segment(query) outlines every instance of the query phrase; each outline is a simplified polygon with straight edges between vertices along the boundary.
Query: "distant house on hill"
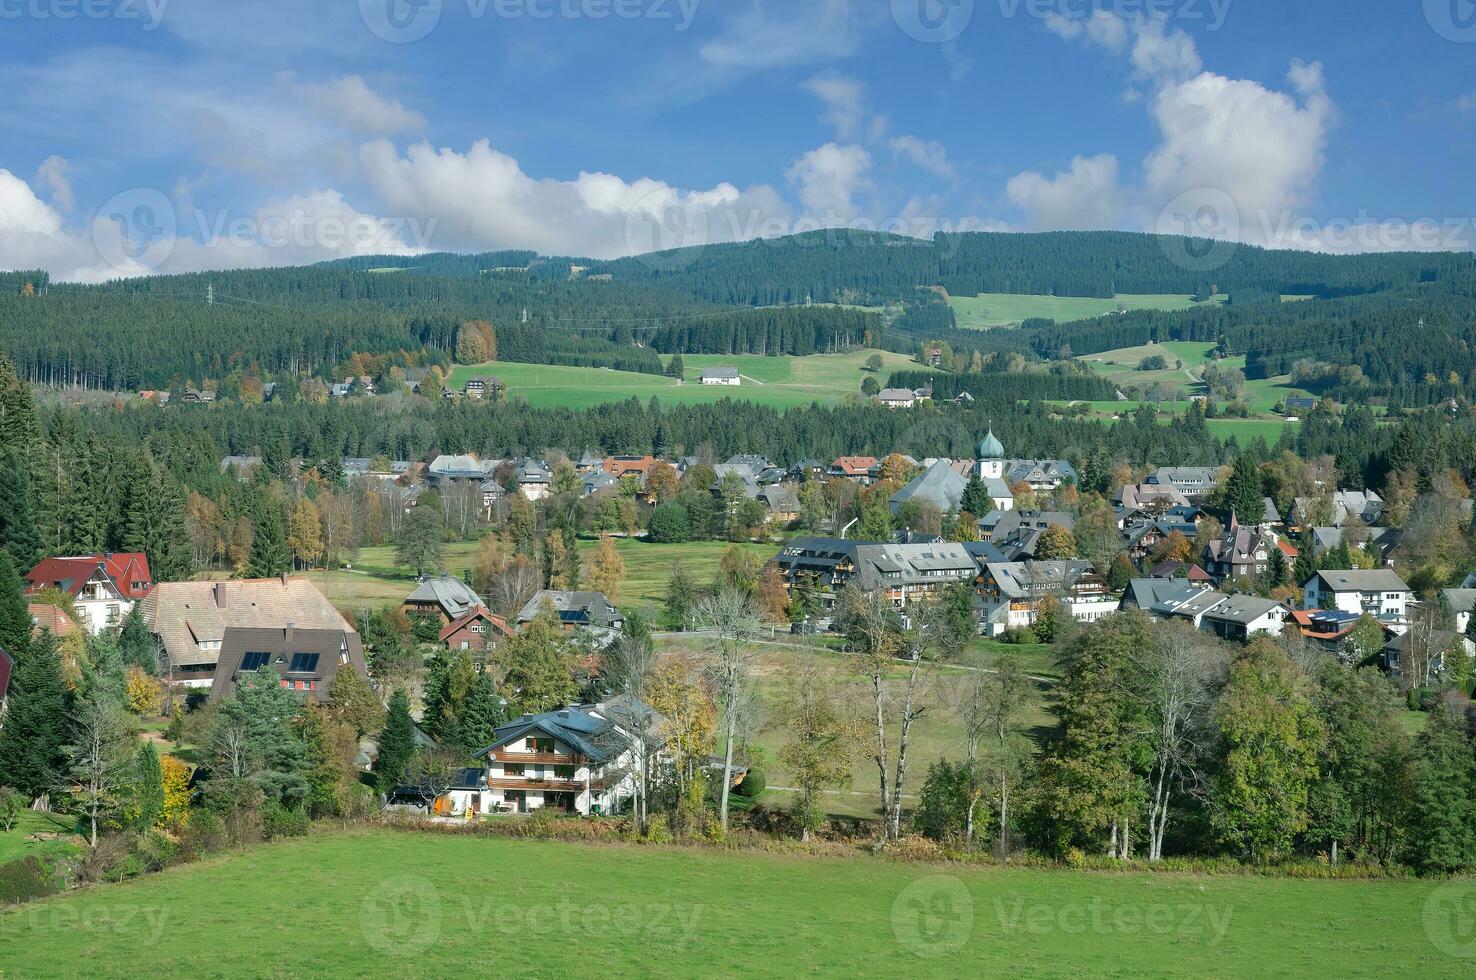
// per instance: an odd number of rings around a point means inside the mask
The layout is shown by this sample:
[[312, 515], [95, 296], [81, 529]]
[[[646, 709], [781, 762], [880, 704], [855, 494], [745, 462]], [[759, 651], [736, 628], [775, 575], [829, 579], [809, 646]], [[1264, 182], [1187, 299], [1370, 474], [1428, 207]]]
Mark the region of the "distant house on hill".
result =
[[700, 383], [704, 385], [716, 385], [739, 386], [741, 382], [741, 375], [736, 367], [715, 367], [704, 370], [700, 377]]
[[490, 398], [494, 400], [503, 389], [501, 380], [493, 376], [474, 376], [467, 381], [463, 391], [467, 397], [474, 400], [480, 400]]
[[879, 404], [890, 409], [905, 409], [914, 407], [918, 398], [917, 393], [909, 389], [887, 388], [880, 391], [876, 397]]

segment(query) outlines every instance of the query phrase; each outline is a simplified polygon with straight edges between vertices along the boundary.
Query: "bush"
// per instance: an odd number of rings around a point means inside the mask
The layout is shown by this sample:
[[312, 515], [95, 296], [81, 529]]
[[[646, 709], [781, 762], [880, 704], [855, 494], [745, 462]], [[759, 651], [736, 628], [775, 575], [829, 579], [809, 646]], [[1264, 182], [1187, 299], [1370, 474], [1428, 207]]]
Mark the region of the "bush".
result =
[[216, 813], [206, 810], [196, 810], [191, 813], [180, 839], [180, 851], [186, 859], [193, 860], [225, 849], [229, 844], [229, 839], [222, 820]]
[[732, 788], [731, 793], [752, 800], [759, 799], [766, 787], [766, 780], [764, 775], [760, 770], [750, 769], [741, 782], [736, 786]]
[[269, 801], [261, 808], [261, 826], [263, 837], [267, 840], [274, 840], [279, 838], [303, 836], [307, 834], [310, 827], [310, 819], [305, 811], [285, 808], [275, 801]]
[[62, 884], [53, 870], [39, 858], [33, 855], [0, 866], [0, 905], [22, 903], [60, 892]]
[[648, 530], [650, 540], [657, 543], [684, 543], [691, 540], [692, 535], [690, 516], [686, 508], [680, 504], [673, 502], [667, 502], [656, 507], [649, 521]]
[[0, 786], [0, 830], [8, 832], [13, 830], [26, 803], [25, 796], [18, 790], [5, 786]]

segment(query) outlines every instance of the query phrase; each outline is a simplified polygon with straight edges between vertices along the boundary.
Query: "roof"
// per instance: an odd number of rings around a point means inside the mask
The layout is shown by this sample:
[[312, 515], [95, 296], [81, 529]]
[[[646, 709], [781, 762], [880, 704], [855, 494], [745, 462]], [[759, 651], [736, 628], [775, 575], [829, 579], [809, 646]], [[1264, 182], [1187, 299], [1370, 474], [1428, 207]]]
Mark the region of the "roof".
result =
[[518, 614], [517, 623], [521, 625], [530, 622], [536, 618], [545, 601], [552, 606], [562, 623], [583, 626], [618, 629], [621, 621], [618, 611], [602, 593], [591, 591], [544, 590], [537, 593], [529, 600]]
[[1249, 595], [1237, 594], [1228, 597], [1205, 613], [1205, 617], [1212, 620], [1247, 625], [1264, 617], [1278, 608], [1290, 612], [1284, 603]]
[[1045, 483], [1058, 483], [1078, 480], [1079, 476], [1073, 465], [1069, 461], [1057, 459], [1014, 459], [1005, 461], [1004, 479], [1011, 485], [1023, 482], [1030, 484]]
[[845, 475], [854, 476], [865, 476], [877, 462], [877, 458], [872, 456], [843, 456], [837, 458], [831, 465], [831, 469], [838, 470]]
[[65, 636], [77, 630], [78, 626], [68, 613], [59, 607], [42, 603], [28, 604], [28, 611], [33, 624], [33, 632], [39, 633], [42, 629], [49, 630], [53, 636]]
[[480, 597], [467, 585], [461, 579], [443, 574], [423, 581], [406, 599], [404, 603], [417, 605], [436, 604], [449, 618], [456, 619], [482, 604]]
[[558, 740], [595, 762], [602, 762], [620, 753], [620, 730], [608, 719], [595, 714], [591, 707], [572, 706], [563, 709], [518, 717], [494, 730], [494, 743], [477, 751], [474, 755], [483, 756], [534, 731], [540, 731]]
[[46, 588], [57, 588], [75, 597], [100, 572], [111, 581], [123, 599], [135, 601], [144, 598], [153, 584], [146, 556], [141, 553], [101, 553], [91, 555], [42, 559], [26, 576], [28, 594], [34, 594]]
[[735, 367], [718, 366], [706, 369], [702, 372], [701, 378], [726, 379], [737, 379], [740, 377], [739, 370]]
[[1085, 560], [1032, 560], [1017, 562], [989, 562], [983, 566], [989, 579], [993, 581], [1002, 595], [1017, 599], [1031, 598], [1046, 592], [1070, 589], [1077, 579], [1094, 572], [1093, 563]]
[[947, 462], [937, 461], [890, 497], [891, 510], [895, 513], [900, 506], [908, 502], [931, 503], [941, 511], [948, 512], [957, 509], [967, 485], [967, 481], [951, 468]]
[[880, 391], [876, 397], [880, 401], [915, 401], [918, 396], [912, 389], [887, 388]]
[[511, 631], [507, 625], [505, 620], [483, 607], [478, 607], [473, 609], [446, 625], [439, 633], [439, 640], [443, 642], [475, 621], [481, 619], [485, 620], [504, 635], [511, 635]]
[[327, 629], [353, 632], [351, 625], [308, 579], [283, 577], [269, 579], [177, 582], [157, 584], [139, 607], [151, 631], [159, 637], [173, 666], [213, 663], [218, 659], [218, 650], [200, 650], [200, 643], [222, 643], [228, 627], [281, 627], [289, 624], [302, 629]]
[[1476, 589], [1470, 588], [1453, 588], [1442, 590], [1442, 594], [1448, 602], [1453, 613], [1468, 613], [1476, 611]]
[[[299, 690], [312, 690], [318, 701], [328, 700], [328, 686], [340, 669], [354, 669], [367, 678], [368, 672], [359, 635], [351, 630], [333, 629], [301, 629], [289, 625], [272, 627], [226, 627], [210, 692], [211, 701], [232, 696], [240, 678], [248, 671], [270, 666], [287, 685], [300, 684]], [[246, 657], [257, 655], [264, 662], [254, 666], [243, 663]]]
[[1320, 571], [1314, 576], [1314, 580], [1320, 579], [1328, 592], [1410, 592], [1409, 587], [1400, 576], [1391, 570], [1383, 569], [1373, 570], [1352, 570]]
[[1004, 446], [993, 433], [991, 428], [978, 445], [977, 454], [977, 459], [1003, 459], [1005, 454]]
[[1157, 579], [1183, 579], [1193, 582], [1211, 582], [1214, 578], [1197, 564], [1172, 560], [1160, 562], [1150, 570], [1150, 577]]
[[490, 470], [489, 466], [473, 455], [466, 454], [456, 455], [443, 455], [436, 456], [429, 466], [428, 472], [432, 478], [467, 478], [484, 479]]

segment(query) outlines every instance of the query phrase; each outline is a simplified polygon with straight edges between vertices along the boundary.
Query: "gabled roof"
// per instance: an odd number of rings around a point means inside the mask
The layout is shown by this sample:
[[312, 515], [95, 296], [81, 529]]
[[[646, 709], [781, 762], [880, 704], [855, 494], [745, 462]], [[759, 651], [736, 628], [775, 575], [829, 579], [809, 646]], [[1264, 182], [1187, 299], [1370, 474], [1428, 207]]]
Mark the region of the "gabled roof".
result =
[[177, 582], [157, 584], [139, 607], [151, 631], [159, 636], [172, 663], [177, 666], [216, 662], [218, 653], [200, 650], [199, 643], [223, 641], [227, 627], [279, 628], [289, 625], [303, 629], [327, 629], [354, 632], [346, 620], [308, 579], [273, 578], [269, 579]]
[[433, 603], [439, 606], [449, 618], [455, 619], [482, 605], [481, 600], [473, 590], [460, 579], [449, 575], [442, 574], [421, 583], [407, 598], [404, 602], [424, 605]]
[[1321, 580], [1324, 590], [1332, 592], [1410, 592], [1409, 587], [1400, 576], [1391, 570], [1383, 569], [1355, 570], [1318, 571], [1313, 580]]
[[601, 592], [588, 591], [545, 590], [537, 593], [528, 601], [518, 615], [517, 621], [520, 625], [534, 620], [545, 602], [551, 605], [562, 623], [603, 628], [618, 628], [621, 620], [618, 611]]
[[739, 370], [735, 367], [726, 367], [720, 366], [704, 369], [701, 375], [702, 378], [722, 379], [726, 380], [731, 379], [737, 379], [740, 377]]
[[890, 500], [893, 513], [902, 505], [911, 501], [931, 503], [941, 511], [946, 512], [957, 509], [967, 485], [967, 481], [950, 467], [947, 462], [939, 461], [934, 463], [893, 495]]
[[1249, 595], [1239, 594], [1230, 596], [1207, 611], [1205, 617], [1212, 620], [1247, 625], [1260, 619], [1277, 609], [1290, 611], [1284, 603]]
[[101, 573], [110, 582], [124, 600], [141, 600], [153, 585], [146, 556], [141, 553], [103, 553], [92, 555], [43, 559], [26, 576], [28, 594], [34, 594], [46, 588], [56, 588], [76, 597], [91, 579]]
[[567, 708], [542, 713], [522, 716], [495, 729], [495, 739], [492, 744], [476, 752], [475, 756], [483, 756], [527, 735], [531, 732], [541, 732], [554, 738], [595, 762], [602, 762], [619, 754], [621, 737], [619, 731], [611, 721], [592, 712], [588, 707], [571, 706]]
[[38, 633], [42, 630], [49, 630], [53, 636], [60, 637], [73, 633], [79, 628], [75, 621], [61, 607], [40, 603], [28, 604], [28, 612], [32, 620], [34, 633]]
[[837, 458], [831, 465], [831, 469], [836, 470], [847, 476], [866, 476], [870, 470], [878, 461], [876, 457], [870, 456], [843, 456]]
[[504, 620], [483, 607], [477, 607], [467, 612], [444, 627], [439, 634], [439, 640], [444, 643], [453, 635], [479, 619], [488, 623], [504, 635], [511, 635], [511, 631]]

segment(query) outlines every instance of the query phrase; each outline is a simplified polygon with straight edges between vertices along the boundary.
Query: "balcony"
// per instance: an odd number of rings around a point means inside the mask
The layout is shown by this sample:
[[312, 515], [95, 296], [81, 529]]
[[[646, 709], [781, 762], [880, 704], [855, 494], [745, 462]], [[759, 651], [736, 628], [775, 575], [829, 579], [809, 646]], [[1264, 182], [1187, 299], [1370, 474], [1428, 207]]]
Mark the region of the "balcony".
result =
[[582, 755], [570, 753], [558, 753], [497, 750], [489, 753], [486, 757], [492, 761], [507, 763], [530, 763], [564, 765], [577, 765], [586, 761]]
[[487, 788], [491, 790], [515, 790], [545, 792], [558, 792], [581, 793], [587, 788], [598, 791], [606, 788], [606, 782], [604, 778], [590, 780], [587, 785], [583, 780], [539, 779], [524, 777], [488, 777]]

